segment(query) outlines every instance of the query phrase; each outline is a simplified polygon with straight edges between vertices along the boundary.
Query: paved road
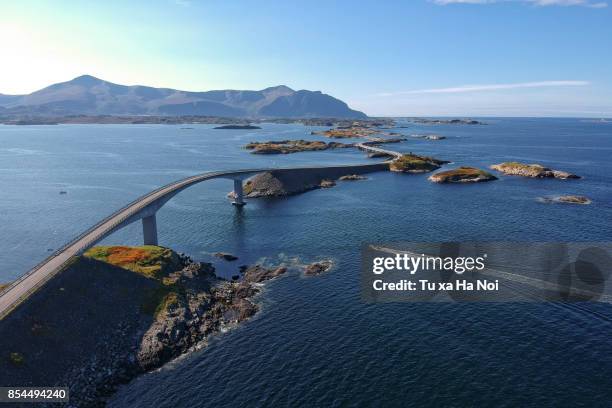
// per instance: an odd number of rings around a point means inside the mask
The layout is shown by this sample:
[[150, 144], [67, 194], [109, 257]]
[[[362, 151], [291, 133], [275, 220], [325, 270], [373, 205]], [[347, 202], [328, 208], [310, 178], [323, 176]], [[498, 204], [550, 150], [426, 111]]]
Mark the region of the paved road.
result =
[[[47, 258], [3, 290], [0, 294], [0, 320], [50, 279], [62, 270], [79, 255], [116, 230], [122, 228], [121, 224], [136, 216], [148, 207], [158, 202], [166, 200], [189, 186], [208, 180], [218, 178], [240, 178], [262, 172], [276, 170], [290, 170], [299, 169], [297, 167], [278, 169], [255, 169], [215, 172], [209, 172], [179, 180], [151, 192], [141, 197], [97, 223]], [[399, 153], [371, 146], [367, 142], [356, 145], [363, 150], [384, 153], [397, 158]], [[317, 166], [321, 169], [340, 166]], [[362, 166], [369, 166], [372, 164], [365, 164]], [[349, 165], [346, 167], [353, 167], [356, 165]]]

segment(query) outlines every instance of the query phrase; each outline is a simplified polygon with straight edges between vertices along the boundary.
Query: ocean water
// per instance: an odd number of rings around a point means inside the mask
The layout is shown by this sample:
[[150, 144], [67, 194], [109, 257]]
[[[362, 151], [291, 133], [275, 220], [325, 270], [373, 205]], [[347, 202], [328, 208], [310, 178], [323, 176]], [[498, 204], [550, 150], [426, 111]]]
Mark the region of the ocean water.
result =
[[[111, 407], [368, 406], [609, 406], [612, 400], [612, 306], [606, 304], [572, 305], [526, 303], [502, 304], [365, 304], [360, 298], [359, 249], [363, 242], [416, 241], [611, 241], [612, 226], [612, 124], [569, 119], [486, 119], [487, 126], [438, 126], [414, 125], [393, 131], [409, 134], [437, 133], [448, 137], [440, 142], [414, 139], [388, 147], [451, 160], [454, 164], [482, 167], [508, 160], [534, 162], [583, 175], [581, 180], [539, 180], [502, 176], [499, 181], [469, 185], [440, 185], [427, 182], [427, 176], [376, 172], [361, 182], [340, 182], [335, 188], [318, 190], [285, 199], [252, 200], [238, 213], [225, 198], [232, 182], [219, 180], [196, 185], [173, 198], [158, 214], [160, 243], [207, 261], [215, 251], [231, 252], [241, 258], [236, 264], [222, 264], [221, 273], [232, 274], [239, 264], [261, 261], [273, 263], [296, 258], [303, 262], [331, 258], [336, 262], [333, 271], [317, 278], [304, 278], [295, 272], [267, 284], [260, 299], [262, 311], [252, 320], [213, 339], [208, 347], [123, 386], [110, 402]], [[240, 147], [251, 140], [306, 138], [328, 140], [310, 135], [311, 127], [269, 124], [261, 130], [212, 130], [210, 126], [118, 125], [0, 126], [0, 266], [0, 282], [14, 279], [73, 236], [137, 196], [172, 180], [209, 170], [253, 167], [368, 162], [363, 153], [352, 149], [269, 156], [252, 155]], [[587, 206], [544, 204], [538, 198], [563, 194], [587, 195], [594, 203]], [[106, 239], [107, 244], [138, 244], [141, 239], [140, 225], [136, 223]]]

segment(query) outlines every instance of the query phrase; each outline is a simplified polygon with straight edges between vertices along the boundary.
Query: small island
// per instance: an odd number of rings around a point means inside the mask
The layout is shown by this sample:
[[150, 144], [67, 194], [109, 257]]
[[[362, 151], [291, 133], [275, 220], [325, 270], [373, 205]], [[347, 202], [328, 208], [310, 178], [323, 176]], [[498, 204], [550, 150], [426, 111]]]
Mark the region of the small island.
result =
[[514, 175], [533, 178], [545, 178], [568, 179], [577, 179], [581, 177], [561, 170], [554, 170], [539, 164], [526, 164], [518, 162], [505, 162], [499, 164], [491, 165], [490, 168], [508, 175]]
[[421, 156], [410, 153], [403, 155], [389, 164], [389, 169], [394, 172], [413, 173], [418, 173], [429, 172], [440, 168], [441, 165], [449, 163], [448, 161], [441, 160], [425, 156]]
[[237, 130], [248, 130], [261, 129], [261, 127], [253, 125], [248, 124], [244, 125], [238, 124], [230, 124], [228, 125], [224, 125], [215, 127], [212, 129], [216, 129]]
[[447, 137], [435, 134], [413, 134], [415, 135], [411, 135], [411, 137], [421, 139], [430, 140], [435, 141], [447, 139], [445, 138]]
[[319, 275], [328, 271], [332, 268], [333, 264], [332, 260], [322, 260], [324, 261], [314, 262], [305, 266], [304, 271], [304, 275], [309, 276], [315, 276]]
[[361, 125], [346, 127], [338, 127], [333, 129], [322, 131], [312, 131], [311, 134], [314, 135], [319, 135], [331, 138], [364, 138], [376, 134], [381, 133], [379, 129], [369, 127], [362, 124]]
[[429, 177], [429, 180], [436, 183], [464, 183], [483, 182], [497, 180], [497, 177], [483, 170], [472, 167], [463, 166], [458, 168], [440, 172]]
[[421, 124], [438, 125], [444, 125], [448, 124], [453, 125], [485, 125], [486, 123], [471, 119], [440, 119], [418, 118], [413, 118], [409, 120], [413, 123]]
[[340, 177], [339, 180], [342, 181], [351, 181], [366, 180], [367, 178], [367, 177], [360, 175], [354, 174], [350, 174], [352, 175], [345, 175]]
[[283, 140], [281, 141], [251, 142], [245, 146], [245, 149], [252, 150], [251, 154], [288, 154], [307, 151], [320, 151], [329, 149], [354, 147], [355, 145], [336, 142], [331, 142], [327, 143], [322, 141], [292, 140]]
[[551, 197], [546, 197], [540, 200], [543, 202], [550, 203], [578, 204], [579, 205], [587, 205], [592, 203], [592, 200], [587, 197], [583, 196], [575, 195], [561, 195], [563, 196]]

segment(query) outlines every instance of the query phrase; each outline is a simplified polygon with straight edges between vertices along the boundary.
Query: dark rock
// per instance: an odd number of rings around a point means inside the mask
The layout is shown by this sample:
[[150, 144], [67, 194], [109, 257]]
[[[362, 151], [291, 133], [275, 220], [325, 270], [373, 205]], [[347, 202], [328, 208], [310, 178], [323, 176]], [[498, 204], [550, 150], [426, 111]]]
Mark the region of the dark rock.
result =
[[218, 252], [214, 254], [214, 256], [225, 260], [228, 261], [234, 261], [238, 259], [238, 257], [228, 253]]
[[363, 180], [367, 179], [367, 177], [355, 174], [350, 174], [352, 175], [348, 175], [342, 176], [339, 178], [339, 180], [344, 181], [352, 181]]
[[275, 278], [285, 273], [287, 270], [285, 267], [267, 268], [263, 266], [258, 264], [258, 265], [251, 266], [245, 270], [244, 275], [244, 279], [248, 282], [258, 283]]
[[322, 261], [316, 262], [310, 264], [306, 266], [304, 270], [304, 274], [308, 276], [315, 276], [328, 271], [333, 266], [333, 262], [329, 260]]

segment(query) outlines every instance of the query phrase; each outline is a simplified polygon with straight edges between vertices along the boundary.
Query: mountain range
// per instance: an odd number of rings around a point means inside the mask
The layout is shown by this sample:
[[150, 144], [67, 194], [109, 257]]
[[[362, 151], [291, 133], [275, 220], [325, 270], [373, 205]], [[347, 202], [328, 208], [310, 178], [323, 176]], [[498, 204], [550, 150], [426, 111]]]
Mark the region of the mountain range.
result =
[[283, 85], [272, 87], [257, 91], [241, 90], [217, 90], [201, 92], [194, 92], [144, 86], [129, 86], [112, 83], [89, 75], [83, 75], [69, 81], [55, 84], [26, 95], [8, 95], [0, 94], [0, 114], [57, 116], [68, 115], [152, 115], [175, 116], [189, 115], [256, 118], [272, 118], [276, 117], [291, 118], [367, 118], [364, 113], [350, 109], [347, 103], [319, 91], [295, 90]]

